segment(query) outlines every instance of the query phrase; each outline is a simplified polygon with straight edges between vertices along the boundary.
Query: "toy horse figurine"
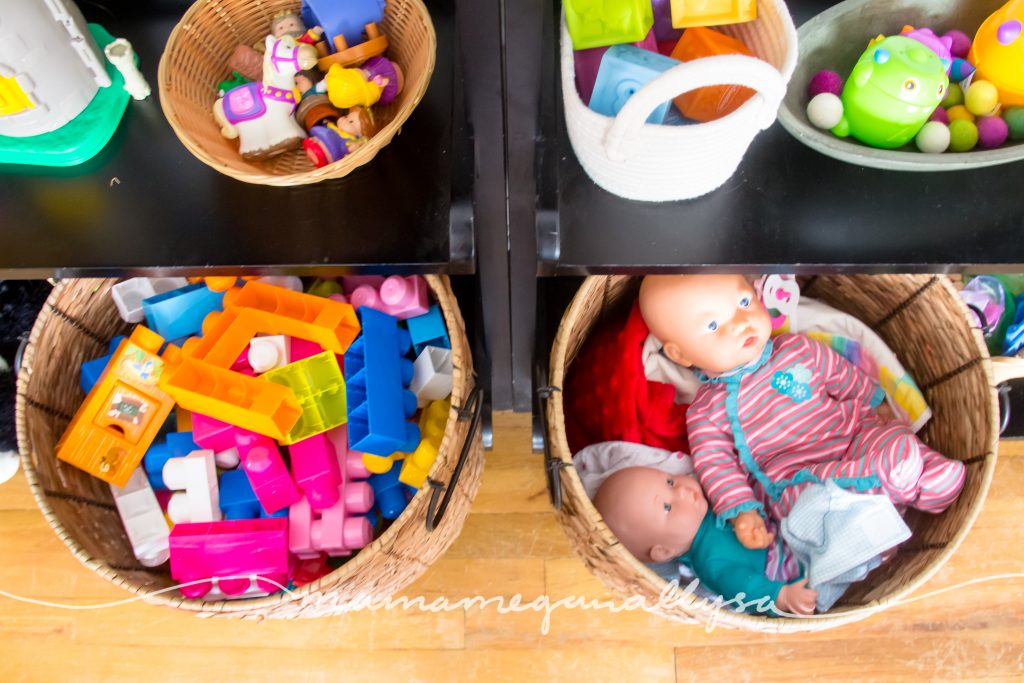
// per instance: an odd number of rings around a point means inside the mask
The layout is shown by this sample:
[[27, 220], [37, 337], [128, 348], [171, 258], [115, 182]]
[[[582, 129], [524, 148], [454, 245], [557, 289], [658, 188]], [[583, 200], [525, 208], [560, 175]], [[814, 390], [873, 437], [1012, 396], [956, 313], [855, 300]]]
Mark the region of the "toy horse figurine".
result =
[[239, 138], [239, 150], [243, 158], [250, 160], [265, 159], [299, 147], [306, 135], [292, 115], [297, 103], [294, 89], [296, 72], [316, 66], [317, 52], [312, 46], [297, 43], [291, 36], [274, 37], [269, 34], [266, 39], [266, 50], [263, 61], [263, 83], [248, 83], [230, 90], [214, 103], [213, 114], [220, 126], [222, 135], [229, 139]]

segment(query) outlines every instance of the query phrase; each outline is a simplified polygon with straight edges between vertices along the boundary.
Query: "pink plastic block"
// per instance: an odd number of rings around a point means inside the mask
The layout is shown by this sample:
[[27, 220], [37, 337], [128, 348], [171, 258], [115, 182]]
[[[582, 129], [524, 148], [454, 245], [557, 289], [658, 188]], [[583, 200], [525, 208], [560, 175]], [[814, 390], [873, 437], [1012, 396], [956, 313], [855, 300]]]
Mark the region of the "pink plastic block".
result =
[[243, 433], [238, 435], [238, 447], [243, 468], [249, 476], [254, 492], [265, 511], [271, 514], [293, 504], [301, 498], [301, 494], [293, 482], [275, 441], [271, 438], [253, 433]]
[[306, 497], [312, 510], [318, 511], [333, 506], [339, 499], [339, 493], [342, 477], [339, 467], [339, 459], [335, 453], [334, 447], [325, 435], [321, 433], [290, 445], [288, 448], [291, 459], [291, 466], [293, 478]]
[[198, 413], [192, 412], [193, 441], [202, 448], [219, 452], [237, 447], [236, 438], [236, 432], [245, 431], [226, 422]]
[[227, 596], [244, 594], [251, 589], [250, 575], [256, 575], [257, 588], [266, 592], [274, 592], [281, 589], [275, 584], [287, 585], [289, 570], [288, 545], [288, 521], [282, 518], [268, 518], [200, 523], [176, 524], [169, 536], [171, 573], [173, 580], [183, 584], [197, 582], [180, 588], [186, 598], [201, 598], [216, 586]]
[[250, 376], [254, 376], [255, 373], [248, 360], [249, 346], [247, 345], [240, 354], [239, 356], [230, 367], [232, 371], [241, 373]]
[[344, 292], [349, 296], [356, 288], [364, 285], [368, 285], [374, 289], [378, 289], [384, 280], [384, 276], [374, 275], [369, 275], [365, 276], [342, 276], [341, 281]]
[[[574, 63], [577, 89], [582, 100], [585, 105], [589, 104], [603, 56], [610, 46], [604, 46], [580, 50], [576, 50], [574, 56]], [[658, 46], [653, 27], [643, 40], [632, 44], [638, 47], [654, 52], [658, 52]]]
[[393, 275], [384, 280], [378, 289], [366, 284], [357, 287], [350, 295], [350, 303], [355, 309], [364, 306], [393, 316], [399, 319], [405, 319], [425, 314], [429, 309], [429, 304], [426, 281], [420, 276], [405, 276]]
[[[323, 352], [323, 348], [319, 344], [310, 341], [292, 337], [290, 340], [290, 350], [289, 361], [293, 363], [305, 359]], [[340, 365], [341, 356], [338, 356]]]
[[328, 299], [342, 303], [349, 303], [347, 296], [343, 294], [339, 294], [335, 293], [337, 294], [332, 294], [327, 297]]

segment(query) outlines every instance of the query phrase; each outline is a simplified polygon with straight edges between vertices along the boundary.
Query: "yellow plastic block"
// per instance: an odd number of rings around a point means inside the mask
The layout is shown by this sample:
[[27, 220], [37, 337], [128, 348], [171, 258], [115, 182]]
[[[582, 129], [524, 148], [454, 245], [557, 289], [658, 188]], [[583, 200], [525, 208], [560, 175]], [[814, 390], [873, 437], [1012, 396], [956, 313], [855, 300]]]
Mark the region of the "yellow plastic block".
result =
[[402, 452], [395, 452], [388, 456], [383, 456], [367, 453], [362, 454], [363, 463], [367, 470], [373, 474], [381, 474], [389, 472], [395, 461], [406, 458], [406, 454]]
[[128, 339], [121, 342], [102, 377], [79, 408], [57, 446], [57, 458], [121, 488], [126, 484], [155, 438], [174, 406], [173, 400], [158, 384], [165, 375], [167, 352], [162, 359], [158, 354], [164, 339], [147, 328], [139, 325]]
[[757, 19], [756, 0], [671, 0], [672, 25], [676, 28], [683, 28], [731, 24], [752, 21]]
[[449, 398], [438, 401], [433, 401], [423, 411], [420, 418], [421, 441], [417, 449], [405, 457], [399, 477], [400, 481], [413, 487], [418, 488], [422, 486], [437, 457], [441, 442], [444, 436], [451, 407]]
[[287, 445], [297, 442], [335, 428], [347, 422], [346, 388], [343, 376], [334, 353], [329, 350], [269, 371], [260, 376], [262, 381], [291, 389], [302, 410], [301, 417], [289, 431], [285, 438], [278, 440]]

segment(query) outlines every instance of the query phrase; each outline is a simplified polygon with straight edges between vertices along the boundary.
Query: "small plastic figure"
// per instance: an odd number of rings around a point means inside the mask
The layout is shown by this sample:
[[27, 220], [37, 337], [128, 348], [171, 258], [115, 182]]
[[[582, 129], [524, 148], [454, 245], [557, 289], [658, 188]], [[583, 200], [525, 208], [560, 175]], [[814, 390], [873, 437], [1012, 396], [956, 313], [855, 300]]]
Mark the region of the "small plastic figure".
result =
[[306, 25], [298, 14], [288, 11], [276, 14], [271, 24], [271, 34], [276, 38], [287, 36], [294, 38], [297, 42], [314, 46], [322, 40], [324, 32], [323, 27], [317, 26], [307, 29]]
[[346, 109], [357, 106], [368, 107], [378, 102], [389, 82], [388, 78], [379, 74], [371, 75], [362, 69], [352, 68], [346, 68], [336, 65], [332, 65], [325, 76], [326, 90], [332, 104], [341, 109]]
[[124, 89], [136, 100], [146, 99], [151, 93], [151, 89], [135, 62], [135, 53], [130, 42], [123, 38], [119, 38], [104, 47], [104, 53], [108, 59], [118, 70], [124, 78]]

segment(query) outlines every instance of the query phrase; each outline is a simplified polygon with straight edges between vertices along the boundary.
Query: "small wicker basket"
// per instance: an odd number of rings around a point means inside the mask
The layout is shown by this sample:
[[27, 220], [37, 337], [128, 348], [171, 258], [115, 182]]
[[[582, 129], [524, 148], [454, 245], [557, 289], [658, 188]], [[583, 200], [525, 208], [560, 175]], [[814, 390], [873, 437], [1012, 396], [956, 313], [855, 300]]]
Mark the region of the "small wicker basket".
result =
[[[668, 584], [622, 547], [597, 513], [573, 467], [565, 430], [564, 403], [574, 398], [551, 390], [545, 412], [550, 453], [548, 464], [553, 495], [561, 523], [576, 550], [593, 573], [622, 596], [641, 595], [660, 615], [675, 619], [715, 623], [754, 631], [792, 632], [820, 630], [863, 619], [916, 590], [944, 564], [962, 542], [978, 514], [989, 487], [995, 465], [998, 440], [998, 411], [992, 365], [980, 331], [970, 328], [967, 311], [947, 277], [920, 275], [852, 275], [812, 277], [802, 291], [864, 321], [885, 340], [920, 386], [934, 414], [919, 434], [924, 441], [944, 454], [967, 464], [967, 480], [958, 501], [940, 516], [925, 515], [911, 509], [905, 518], [914, 535], [892, 560], [870, 574], [865, 581], [855, 584], [829, 613], [808, 619], [780, 619], [715, 610], [698, 600], [682, 600], [671, 605], [658, 600]], [[633, 304], [641, 279], [622, 276], [588, 277], [563, 317], [551, 355], [550, 384], [563, 387], [566, 373], [594, 326], [608, 314]], [[1002, 379], [1021, 375], [1021, 364], [1002, 366]]]
[[[117, 280], [72, 280], [55, 287], [32, 329], [18, 377], [16, 422], [19, 446], [26, 478], [43, 514], [77, 559], [102, 577], [154, 603], [180, 608], [206, 616], [293, 618], [336, 614], [340, 605], [386, 598], [413, 581], [452, 544], [462, 527], [479, 484], [483, 466], [482, 439], [478, 429], [481, 401], [475, 382], [472, 359], [462, 317], [447, 277], [425, 276], [442, 309], [452, 345], [453, 380], [452, 409], [436, 461], [425, 485], [384, 533], [337, 570], [315, 582], [288, 592], [257, 599], [210, 601], [184, 599], [175, 590], [158, 592], [174, 585], [166, 565], [152, 569], [141, 566], [134, 557], [107, 484], [55, 458], [55, 446], [83, 398], [75, 370], [84, 361], [104, 355], [108, 339], [131, 328], [119, 318], [108, 290]], [[442, 488], [445, 498], [437, 505]]]
[[178, 138], [199, 160], [220, 172], [244, 182], [278, 186], [301, 185], [344, 176], [373, 159], [380, 150], [389, 143], [421, 100], [428, 86], [436, 59], [436, 35], [427, 10], [421, 0], [389, 0], [380, 28], [389, 40], [388, 56], [400, 66], [405, 78], [403, 90], [393, 102], [373, 108], [380, 129], [368, 142], [338, 161], [317, 169], [313, 167], [301, 149], [283, 154], [264, 161], [247, 161], [239, 154], [237, 141], [224, 138], [211, 110], [217, 97], [217, 84], [226, 77], [228, 59], [238, 44], [250, 45], [267, 35], [273, 16], [283, 10], [298, 10], [299, 0], [268, 0], [263, 2], [198, 0], [187, 11], [171, 33], [160, 62], [158, 76], [160, 100], [165, 115]]

